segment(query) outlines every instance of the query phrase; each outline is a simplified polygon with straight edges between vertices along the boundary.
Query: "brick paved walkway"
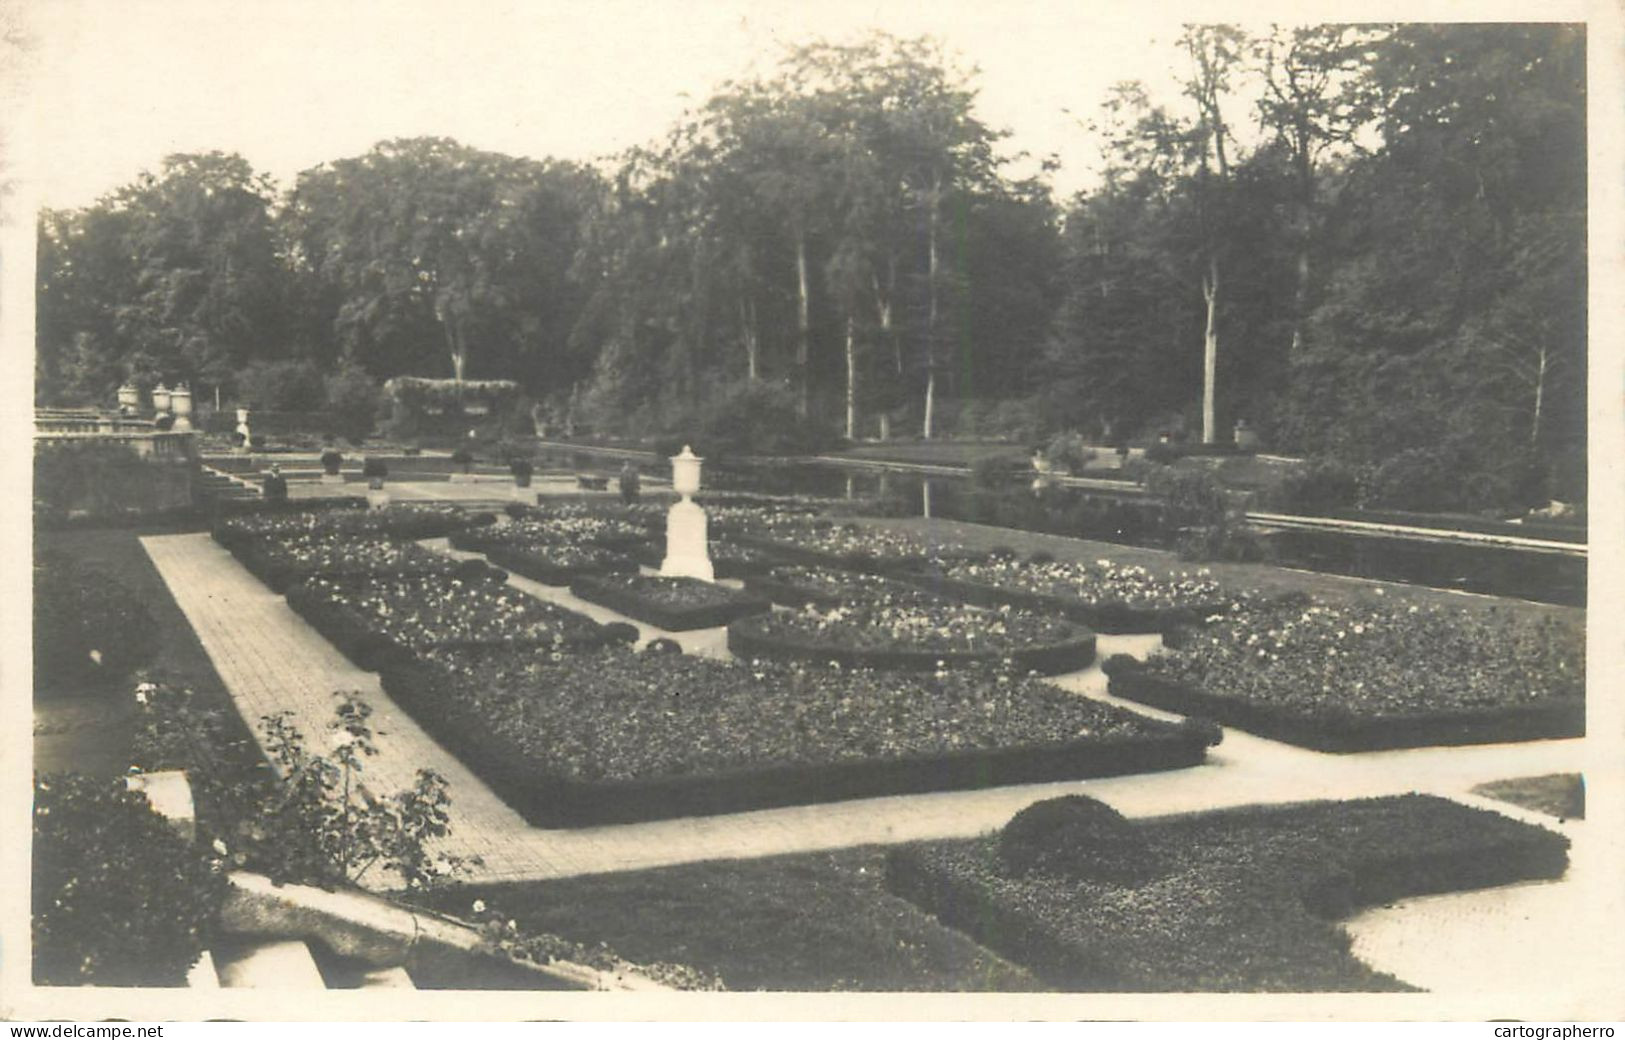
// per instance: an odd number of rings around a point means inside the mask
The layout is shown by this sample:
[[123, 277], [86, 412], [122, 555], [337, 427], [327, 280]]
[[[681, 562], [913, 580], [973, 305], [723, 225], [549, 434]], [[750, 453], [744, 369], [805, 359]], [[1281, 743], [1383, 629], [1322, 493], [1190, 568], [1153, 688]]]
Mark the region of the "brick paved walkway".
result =
[[[1459, 797], [1480, 781], [1580, 769], [1582, 740], [1395, 751], [1349, 756], [1323, 755], [1230, 730], [1205, 766], [1158, 774], [871, 799], [716, 816], [567, 830], [532, 828], [382, 694], [375, 675], [358, 670], [205, 534], [150, 536], [142, 541], [247, 719], [274, 711], [290, 709], [306, 734], [323, 732], [332, 717], [333, 690], [361, 690], [375, 708], [380, 754], [367, 763], [367, 780], [374, 790], [390, 791], [410, 783], [418, 767], [435, 768], [451, 781], [454, 827], [447, 849], [484, 858], [480, 880], [526, 880], [641, 868], [716, 858], [742, 858], [864, 844], [976, 835], [996, 828], [1027, 803], [1056, 794], [1086, 791], [1134, 817], [1249, 803], [1391, 794], [1417, 790]], [[515, 585], [600, 618], [614, 616], [555, 589], [515, 579]], [[1106, 698], [1104, 676], [1095, 668], [1058, 680], [1083, 695]], [[1145, 653], [1155, 637], [1102, 637], [1099, 644], [1101, 658], [1116, 652]], [[722, 628], [673, 636], [687, 648], [717, 654]], [[662, 632], [640, 625], [645, 638]]]

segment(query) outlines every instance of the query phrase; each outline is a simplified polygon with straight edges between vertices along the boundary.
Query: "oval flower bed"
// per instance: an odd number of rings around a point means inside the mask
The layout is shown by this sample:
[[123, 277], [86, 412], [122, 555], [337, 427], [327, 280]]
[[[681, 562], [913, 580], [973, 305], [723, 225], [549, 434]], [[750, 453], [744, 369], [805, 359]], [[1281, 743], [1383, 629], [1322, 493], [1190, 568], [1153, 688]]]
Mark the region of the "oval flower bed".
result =
[[942, 557], [908, 578], [925, 588], [985, 606], [1010, 605], [1034, 610], [1059, 612], [1102, 633], [1158, 632], [1173, 624], [1192, 622], [1225, 608], [1225, 597], [1205, 569], [1159, 579], [1143, 567], [1119, 565], [1105, 558], [1091, 563], [1051, 561], [1043, 562], [1021, 561], [1009, 556]]
[[798, 520], [791, 518], [785, 522], [755, 527], [735, 536], [734, 540], [798, 563], [870, 571], [891, 571], [921, 566], [932, 553], [950, 551], [953, 547], [924, 541], [904, 533], [850, 523], [837, 524], [826, 520]]
[[1018, 671], [1057, 674], [1084, 669], [1094, 660], [1096, 639], [1091, 631], [1067, 620], [1005, 608], [990, 610], [945, 602], [921, 601], [911, 588], [898, 597], [885, 596], [824, 608], [814, 605], [739, 620], [729, 625], [728, 648], [738, 656], [784, 658], [853, 667], [943, 671], [968, 665], [1006, 662]]
[[583, 600], [604, 606], [635, 619], [668, 631], [682, 631], [720, 626], [742, 617], [770, 610], [772, 605], [766, 600], [731, 588], [692, 578], [655, 576], [636, 574], [611, 574], [577, 579], [570, 587], [573, 594]]
[[1584, 632], [1579, 626], [1549, 617], [1525, 618], [1506, 612], [1417, 606], [1329, 606], [1279, 603], [1210, 616], [1199, 626], [1178, 632], [1171, 650], [1143, 663], [1119, 657], [1108, 662], [1113, 694], [1172, 710], [1199, 714], [1276, 739], [1332, 752], [1579, 736], [1584, 734]]
[[894, 603], [945, 604], [954, 602], [954, 598], [941, 596], [888, 577], [836, 568], [798, 565], [775, 566], [762, 574], [747, 576], [745, 580], [746, 589], [778, 604], [795, 607], [814, 605], [821, 607], [836, 607], [848, 602], [886, 600]]
[[403, 575], [340, 581], [318, 577], [296, 586], [286, 594], [290, 605], [355, 663], [364, 668], [376, 668], [399, 650], [419, 651], [436, 647], [510, 646], [558, 652], [605, 642], [605, 628], [584, 616], [526, 594], [503, 583], [496, 570], [479, 580], [467, 580], [459, 575]]
[[1072, 694], [1041, 681], [977, 671], [933, 677], [809, 668], [760, 661], [734, 662], [613, 647], [587, 653], [537, 656], [505, 651], [436, 651], [390, 660], [382, 676], [387, 693], [533, 824], [571, 826], [715, 813], [881, 795], [1122, 774], [1182, 767], [1202, 762], [1207, 741], [1200, 733]]
[[278, 538], [258, 538], [238, 541], [230, 546], [231, 552], [246, 568], [274, 591], [281, 593], [301, 581], [320, 575], [338, 580], [388, 574], [450, 574], [457, 566], [457, 561], [409, 542], [397, 542], [378, 537], [356, 537], [326, 533], [317, 533]]

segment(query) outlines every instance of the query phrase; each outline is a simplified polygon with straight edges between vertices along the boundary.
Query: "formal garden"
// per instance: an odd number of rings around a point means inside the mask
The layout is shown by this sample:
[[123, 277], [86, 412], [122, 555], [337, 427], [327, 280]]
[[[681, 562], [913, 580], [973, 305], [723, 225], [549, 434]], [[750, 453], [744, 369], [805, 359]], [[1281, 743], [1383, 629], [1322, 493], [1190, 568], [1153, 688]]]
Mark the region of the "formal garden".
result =
[[[1433, 795], [1257, 805], [1216, 800], [1205, 813], [1127, 818], [1075, 785], [1231, 769], [1227, 738], [1338, 752], [1519, 742], [1584, 734], [1584, 632], [1563, 608], [1455, 603], [1425, 590], [1282, 590], [1266, 565], [1249, 584], [1167, 555], [1155, 566], [1116, 550], [975, 526], [913, 528], [858, 500], [706, 493], [709, 556], [739, 567], [714, 581], [662, 574], [669, 502], [538, 494], [527, 503], [367, 502], [337, 489], [305, 503], [244, 503], [216, 514], [207, 535], [44, 529], [35, 571], [37, 698], [88, 691], [125, 720], [126, 743], [108, 753], [140, 779], [183, 770], [196, 813], [184, 838], [148, 804], [143, 783], [46, 772], [36, 781], [37, 981], [178, 985], [205, 949], [226, 957], [243, 941], [245, 876], [266, 876], [297, 891], [375, 893], [462, 932], [403, 962], [417, 987], [580, 988], [606, 985], [797, 989], [1403, 991], [1414, 986], [1350, 954], [1342, 920], [1394, 899], [1564, 876], [1568, 840], [1561, 832]], [[368, 778], [394, 735], [375, 719], [399, 708], [436, 750], [516, 816], [513, 833], [570, 834], [919, 797], [1030, 789], [1029, 807], [975, 837], [763, 854], [687, 854], [648, 870], [601, 866], [522, 882], [477, 851], [488, 830], [434, 760], [411, 764], [398, 791]], [[252, 718], [212, 665], [207, 602], [175, 610], [172, 566], [148, 546], [154, 536], [212, 552], [287, 607], [278, 625], [305, 630], [377, 685]], [[327, 986], [355, 985], [366, 967], [315, 931], [308, 941]], [[1573, 799], [1489, 773], [1491, 796], [1575, 814]], [[172, 864], [155, 876], [144, 864], [158, 847]]]
[[[1179, 112], [1122, 91], [1108, 103], [1101, 186], [1063, 200], [1042, 176], [1018, 178], [976, 109], [975, 78], [926, 38], [807, 44], [758, 77], [724, 83], [657, 144], [596, 165], [486, 153], [448, 138], [398, 139], [306, 169], [284, 188], [236, 154], [179, 155], [92, 205], [40, 214], [33, 509], [33, 982], [42, 986], [447, 990], [1412, 993], [1461, 983], [1445, 969], [1419, 976], [1374, 936], [1396, 919], [1430, 940], [1443, 915], [1506, 928], [1502, 947], [1581, 926], [1598, 837], [1585, 822], [1588, 574], [1583, 31], [1568, 25], [1185, 27]], [[1246, 142], [1239, 94], [1243, 77], [1266, 85]]]

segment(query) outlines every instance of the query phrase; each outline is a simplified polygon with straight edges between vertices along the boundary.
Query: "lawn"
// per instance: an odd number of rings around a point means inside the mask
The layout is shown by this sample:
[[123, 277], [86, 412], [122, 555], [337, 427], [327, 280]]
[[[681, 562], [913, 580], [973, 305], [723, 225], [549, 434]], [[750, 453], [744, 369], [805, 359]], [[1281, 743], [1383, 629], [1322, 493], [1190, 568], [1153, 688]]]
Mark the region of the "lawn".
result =
[[1472, 789], [1472, 793], [1561, 819], [1585, 819], [1585, 789], [1583, 779], [1580, 774], [1548, 774], [1539, 776], [1516, 778], [1480, 784]]
[[679, 962], [719, 976], [730, 990], [824, 991], [1027, 991], [1045, 988], [1032, 976], [884, 888], [884, 848], [866, 848], [738, 861], [721, 861], [541, 882], [459, 887], [422, 898], [444, 912], [467, 916], [475, 899], [515, 919], [523, 929], [557, 934], [589, 945], [604, 941], [633, 962]]

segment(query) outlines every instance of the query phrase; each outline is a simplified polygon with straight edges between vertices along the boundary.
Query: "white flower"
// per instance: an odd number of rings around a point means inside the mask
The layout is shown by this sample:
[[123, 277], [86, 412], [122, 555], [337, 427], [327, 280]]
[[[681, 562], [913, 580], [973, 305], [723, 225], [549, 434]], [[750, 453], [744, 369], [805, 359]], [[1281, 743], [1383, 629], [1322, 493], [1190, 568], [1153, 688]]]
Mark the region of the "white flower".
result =
[[145, 691], [138, 689], [135, 694], [135, 698], [138, 704], [145, 705], [148, 703], [148, 695]]
[[335, 750], [341, 750], [355, 743], [355, 736], [347, 730], [343, 729], [337, 729], [330, 735], [329, 742], [330, 746]]
[[477, 913], [483, 913], [486, 909], [486, 905], [483, 900], [477, 899], [472, 903], [472, 912]]
[[212, 843], [213, 850], [220, 856], [225, 856], [229, 854], [228, 848], [221, 839], [217, 838]]

